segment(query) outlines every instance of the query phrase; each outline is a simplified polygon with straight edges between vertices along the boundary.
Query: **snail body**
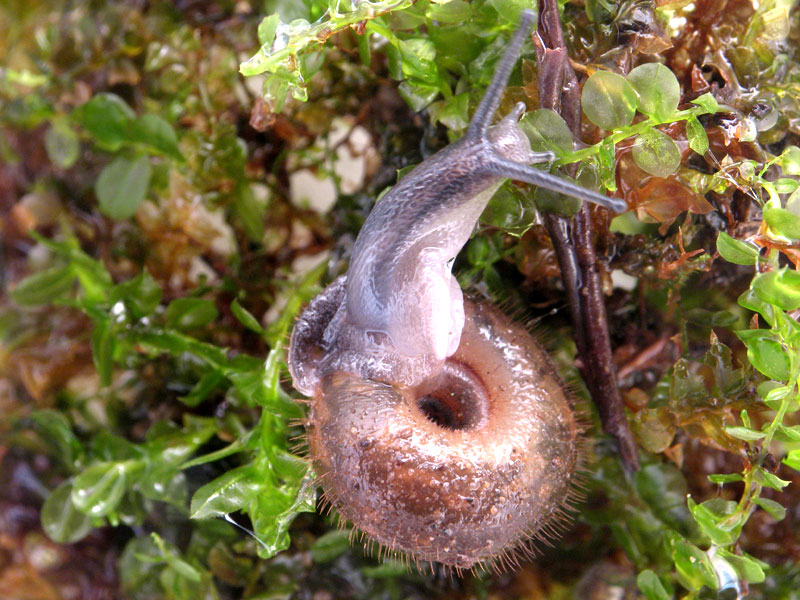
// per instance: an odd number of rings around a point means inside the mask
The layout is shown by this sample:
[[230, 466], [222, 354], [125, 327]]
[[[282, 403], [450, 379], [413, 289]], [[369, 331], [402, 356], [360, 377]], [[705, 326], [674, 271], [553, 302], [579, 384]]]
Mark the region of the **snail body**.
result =
[[463, 138], [425, 160], [378, 201], [356, 240], [349, 270], [313, 299], [297, 321], [289, 345], [289, 367], [296, 390], [313, 397], [307, 428], [311, 458], [327, 499], [360, 530], [388, 548], [405, 552], [417, 559], [463, 568], [501, 556], [522, 540], [542, 533], [569, 495], [578, 457], [578, 428], [567, 395], [546, 352], [525, 331], [493, 307], [466, 301], [451, 271], [452, 260], [467, 241], [484, 207], [505, 178], [520, 180], [620, 210], [622, 201], [602, 196], [529, 166], [552, 157], [551, 153], [534, 153], [517, 123], [525, 108], [521, 103], [494, 127], [489, 125], [535, 15], [526, 12]]

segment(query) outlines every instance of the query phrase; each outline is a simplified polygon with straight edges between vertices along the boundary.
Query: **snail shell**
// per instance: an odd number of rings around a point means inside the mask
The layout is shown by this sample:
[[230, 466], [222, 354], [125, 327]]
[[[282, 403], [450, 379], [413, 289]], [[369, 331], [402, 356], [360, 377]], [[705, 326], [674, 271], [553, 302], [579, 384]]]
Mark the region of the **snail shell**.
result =
[[321, 479], [327, 499], [359, 529], [384, 546], [410, 553], [416, 560], [439, 562], [460, 569], [498, 557], [531, 536], [541, 535], [569, 497], [578, 456], [578, 428], [568, 398], [548, 356], [522, 327], [512, 322], [495, 307], [466, 300], [465, 323], [459, 347], [436, 376], [413, 388], [396, 387], [341, 372], [327, 374], [314, 397], [309, 418], [308, 437], [314, 468]]

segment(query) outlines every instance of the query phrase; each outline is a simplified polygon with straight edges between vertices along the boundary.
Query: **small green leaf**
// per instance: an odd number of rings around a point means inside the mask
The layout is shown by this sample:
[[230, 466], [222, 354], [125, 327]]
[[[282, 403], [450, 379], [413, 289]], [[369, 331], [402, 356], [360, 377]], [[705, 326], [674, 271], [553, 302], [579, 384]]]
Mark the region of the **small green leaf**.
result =
[[231, 311], [240, 323], [252, 331], [260, 335], [264, 335], [265, 331], [256, 318], [239, 303], [238, 299], [234, 299], [231, 305]]
[[225, 377], [222, 373], [217, 370], [211, 370], [204, 374], [188, 394], [180, 398], [180, 401], [187, 405], [192, 407], [197, 406], [202, 402], [224, 381]]
[[451, 130], [459, 131], [467, 127], [469, 120], [469, 94], [465, 92], [447, 99], [434, 102], [428, 109], [432, 123], [441, 123]]
[[178, 145], [177, 135], [173, 127], [165, 120], [156, 114], [146, 114], [133, 121], [131, 128], [131, 140], [143, 145], [151, 153], [161, 154], [176, 159], [182, 159]]
[[709, 142], [707, 134], [704, 128], [697, 118], [692, 115], [686, 120], [686, 129], [687, 139], [690, 147], [693, 151], [702, 156], [708, 151], [709, 146]]
[[646, 172], [658, 177], [667, 177], [675, 172], [681, 164], [681, 153], [674, 141], [668, 136], [659, 130], [652, 128], [643, 132], [637, 138], [633, 146], [632, 155], [636, 164]]
[[261, 243], [264, 237], [265, 230], [264, 221], [267, 205], [257, 199], [250, 185], [243, 182], [236, 186], [236, 190], [234, 194], [234, 199], [233, 208], [243, 227], [249, 239], [256, 243]]
[[800, 471], [800, 449], [795, 449], [790, 451], [786, 458], [782, 462], [794, 470]]
[[112, 219], [123, 220], [133, 216], [147, 193], [151, 175], [150, 159], [146, 156], [142, 156], [132, 159], [120, 156], [105, 167], [100, 174], [95, 184], [95, 193], [98, 199], [101, 212]]
[[278, 13], [275, 13], [267, 17], [264, 17], [258, 27], [257, 32], [259, 43], [264, 47], [263, 50], [268, 53], [274, 40], [277, 29], [280, 22], [280, 17]]
[[778, 207], [769, 207], [764, 209], [763, 214], [764, 219], [771, 229], [780, 235], [789, 239], [796, 240], [800, 240], [800, 216], [796, 215], [788, 210]]
[[100, 377], [100, 381], [103, 386], [109, 385], [112, 382], [114, 349], [116, 344], [114, 323], [111, 318], [106, 317], [96, 321], [91, 337], [91, 344], [93, 361]]
[[692, 103], [704, 109], [709, 113], [715, 113], [720, 110], [719, 105], [715, 98], [710, 93], [706, 93], [693, 100], [692, 99]]
[[782, 194], [791, 194], [800, 188], [800, 184], [797, 180], [789, 178], [779, 178], [774, 182], [774, 186], [777, 193]]
[[743, 481], [742, 475], [738, 473], [731, 473], [729, 474], [714, 474], [708, 475], [708, 478], [711, 483], [718, 484], [723, 485], [721, 484]]
[[786, 508], [779, 503], [767, 498], [759, 497], [753, 499], [753, 502], [763, 509], [773, 518], [778, 521], [780, 521], [784, 519], [786, 515]]
[[707, 554], [672, 531], [667, 531], [666, 535], [671, 547], [671, 556], [682, 582], [691, 590], [698, 591], [704, 586], [715, 590], [717, 586], [717, 579], [715, 571]]
[[759, 330], [741, 330], [736, 332], [737, 336], [747, 345], [747, 356], [749, 361], [757, 370], [771, 379], [779, 381], [787, 381], [790, 375], [790, 361], [781, 343], [773, 339], [771, 331], [758, 329]]
[[735, 554], [723, 548], [717, 548], [717, 554], [731, 565], [741, 579], [749, 583], [753, 584], [762, 583], [765, 579], [764, 569], [768, 568], [767, 564], [752, 557], [747, 555], [741, 555]]
[[92, 529], [91, 518], [76, 508], [71, 499], [73, 486], [71, 481], [65, 481], [48, 496], [42, 507], [40, 516], [43, 529], [50, 539], [58, 543], [64, 544], [77, 542], [86, 536]]
[[585, 82], [581, 100], [583, 109], [587, 116], [593, 123], [606, 130], [613, 130], [627, 126], [632, 122], [638, 102], [636, 93], [632, 86], [620, 75], [606, 71], [597, 71]]
[[53, 448], [54, 456], [65, 464], [69, 470], [74, 470], [84, 454], [83, 447], [70, 426], [69, 422], [63, 413], [52, 410], [41, 410], [33, 413], [30, 418], [34, 422], [37, 431], [47, 444]]
[[[473, 12], [473, 8], [469, 3], [464, 0], [451, 0], [444, 3], [431, 3], [428, 7], [426, 12], [428, 17], [441, 23], [467, 23]], [[501, 17], [512, 20], [513, 24], [519, 21], [519, 11], [527, 6], [523, 1], [517, 0], [517, 5], [522, 7], [517, 9], [516, 14], [500, 13]]]
[[318, 538], [311, 547], [311, 555], [314, 562], [319, 564], [329, 562], [335, 559], [347, 551], [350, 545], [350, 538], [351, 532], [347, 530], [336, 530], [329, 531]]
[[800, 175], [800, 147], [796, 146], [787, 146], [781, 154], [776, 162], [782, 168], [784, 175]]
[[786, 426], [779, 422], [774, 438], [779, 441], [784, 442], [800, 442], [800, 426]]
[[756, 477], [756, 481], [761, 484], [777, 491], [780, 491], [791, 482], [782, 479], [762, 468], [757, 468], [755, 471]]
[[530, 140], [532, 149], [537, 152], [550, 151], [560, 155], [574, 150], [574, 140], [573, 135], [567, 124], [561, 116], [552, 110], [546, 109], [538, 109], [524, 115], [518, 124]]
[[245, 465], [229, 471], [199, 488], [192, 498], [190, 510], [190, 517], [194, 519], [200, 519], [223, 516], [247, 507], [252, 500], [257, 496], [262, 487], [251, 465]]
[[489, 0], [488, 4], [490, 4], [497, 12], [501, 19], [515, 26], [519, 23], [521, 10], [530, 8], [531, 4], [526, 0]]
[[700, 527], [703, 531], [715, 545], [728, 545], [734, 543], [738, 537], [738, 531], [729, 529], [720, 525], [720, 523], [735, 507], [735, 503], [729, 503], [733, 506], [727, 506], [725, 509], [727, 513], [720, 514], [705, 503], [698, 505], [691, 498], [687, 498], [687, 503], [690, 511]]
[[10, 294], [11, 299], [20, 306], [33, 306], [51, 303], [65, 294], [72, 286], [75, 280], [75, 274], [70, 266], [58, 266], [37, 272], [20, 281], [13, 289]]
[[259, 550], [259, 556], [266, 559], [275, 553], [288, 547], [290, 541], [288, 531], [290, 525], [300, 512], [313, 512], [315, 508], [316, 493], [312, 482], [314, 478], [307, 467], [304, 478], [271, 494], [259, 494], [255, 500], [253, 508], [249, 511], [255, 531], [264, 544]]
[[646, 63], [635, 68], [627, 75], [627, 80], [638, 94], [639, 98], [639, 109], [642, 113], [660, 120], [667, 120], [675, 112], [681, 95], [679, 82], [673, 73], [665, 65], [658, 63]]
[[120, 97], [110, 93], [101, 93], [93, 96], [90, 100], [73, 111], [72, 115], [76, 120], [94, 139], [97, 144], [111, 151], [116, 151], [126, 142], [130, 140], [130, 127], [136, 115], [132, 110]]
[[166, 323], [168, 327], [184, 330], [189, 330], [198, 328], [208, 324], [216, 320], [219, 314], [214, 303], [210, 300], [195, 298], [178, 298], [170, 303], [166, 310]]
[[783, 310], [790, 311], [800, 308], [800, 272], [787, 268], [776, 271], [771, 271], [758, 274], [751, 283], [751, 288], [757, 297]]
[[78, 158], [80, 150], [80, 144], [76, 133], [63, 119], [58, 119], [53, 121], [45, 136], [45, 146], [49, 159], [58, 167], [65, 169], [70, 167], [75, 163]]
[[79, 510], [92, 517], [105, 516], [115, 509], [127, 488], [127, 477], [128, 465], [124, 462], [99, 462], [88, 468], [74, 479], [71, 500]]
[[672, 595], [667, 592], [658, 576], [652, 570], [646, 569], [638, 574], [637, 579], [637, 586], [640, 592], [644, 595], [647, 600], [671, 600]]
[[742, 265], [752, 265], [757, 262], [759, 254], [758, 248], [748, 243], [736, 239], [724, 232], [720, 232], [717, 239], [716, 246], [718, 251], [723, 258], [729, 262]]
[[766, 321], [770, 326], [774, 327], [776, 323], [776, 319], [777, 309], [772, 305], [758, 297], [750, 287], [739, 296], [738, 301], [739, 305], [747, 309], [761, 314]]
[[729, 435], [738, 439], [750, 442], [759, 440], [765, 437], [766, 433], [747, 428], [748, 427], [734, 426], [729, 427], [724, 427], [725, 432]]
[[676, 530], [685, 531], [692, 526], [692, 519], [686, 505], [687, 485], [685, 479], [679, 470], [671, 465], [663, 464], [650, 464], [642, 468], [635, 474], [634, 479], [636, 490], [640, 497], [654, 513], [657, 518]]
[[135, 278], [117, 285], [113, 288], [110, 298], [111, 303], [119, 301], [124, 302], [134, 319], [140, 319], [149, 315], [157, 308], [161, 301], [162, 291], [159, 285], [146, 270], [142, 270]]
[[597, 157], [599, 170], [599, 175], [602, 186], [613, 192], [617, 189], [615, 177], [616, 171], [615, 146], [610, 136], [601, 142]]
[[413, 111], [417, 112], [421, 111], [431, 104], [439, 94], [439, 88], [433, 85], [417, 83], [411, 80], [403, 80], [398, 87], [398, 92], [405, 102], [410, 106]]

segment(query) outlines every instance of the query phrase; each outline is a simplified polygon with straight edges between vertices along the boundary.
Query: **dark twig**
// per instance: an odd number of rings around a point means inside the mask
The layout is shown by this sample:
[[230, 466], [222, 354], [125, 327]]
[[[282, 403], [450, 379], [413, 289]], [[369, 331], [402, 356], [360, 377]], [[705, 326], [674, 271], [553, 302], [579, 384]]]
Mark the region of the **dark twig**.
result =
[[[543, 217], [555, 249], [569, 303], [576, 344], [582, 364], [581, 370], [599, 413], [604, 429], [617, 440], [621, 458], [628, 469], [635, 470], [639, 467], [635, 443], [628, 425], [617, 383], [612, 354], [597, 254], [592, 243], [592, 223], [590, 210], [585, 202], [573, 221], [570, 233], [569, 220], [547, 213]], [[539, 20], [535, 44], [539, 66], [538, 79], [540, 106], [560, 113], [576, 137], [580, 135], [580, 90], [576, 76], [568, 61], [556, 0], [539, 0]]]

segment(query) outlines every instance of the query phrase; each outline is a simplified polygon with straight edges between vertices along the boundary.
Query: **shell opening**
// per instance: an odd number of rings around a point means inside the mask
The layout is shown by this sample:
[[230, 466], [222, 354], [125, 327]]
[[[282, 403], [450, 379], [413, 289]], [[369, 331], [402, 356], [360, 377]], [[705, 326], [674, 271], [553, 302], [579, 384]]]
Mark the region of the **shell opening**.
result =
[[414, 389], [417, 407], [422, 411], [426, 418], [442, 428], [458, 431], [477, 430], [487, 422], [489, 411], [489, 397], [486, 389], [474, 372], [468, 366], [449, 359], [439, 374]]

